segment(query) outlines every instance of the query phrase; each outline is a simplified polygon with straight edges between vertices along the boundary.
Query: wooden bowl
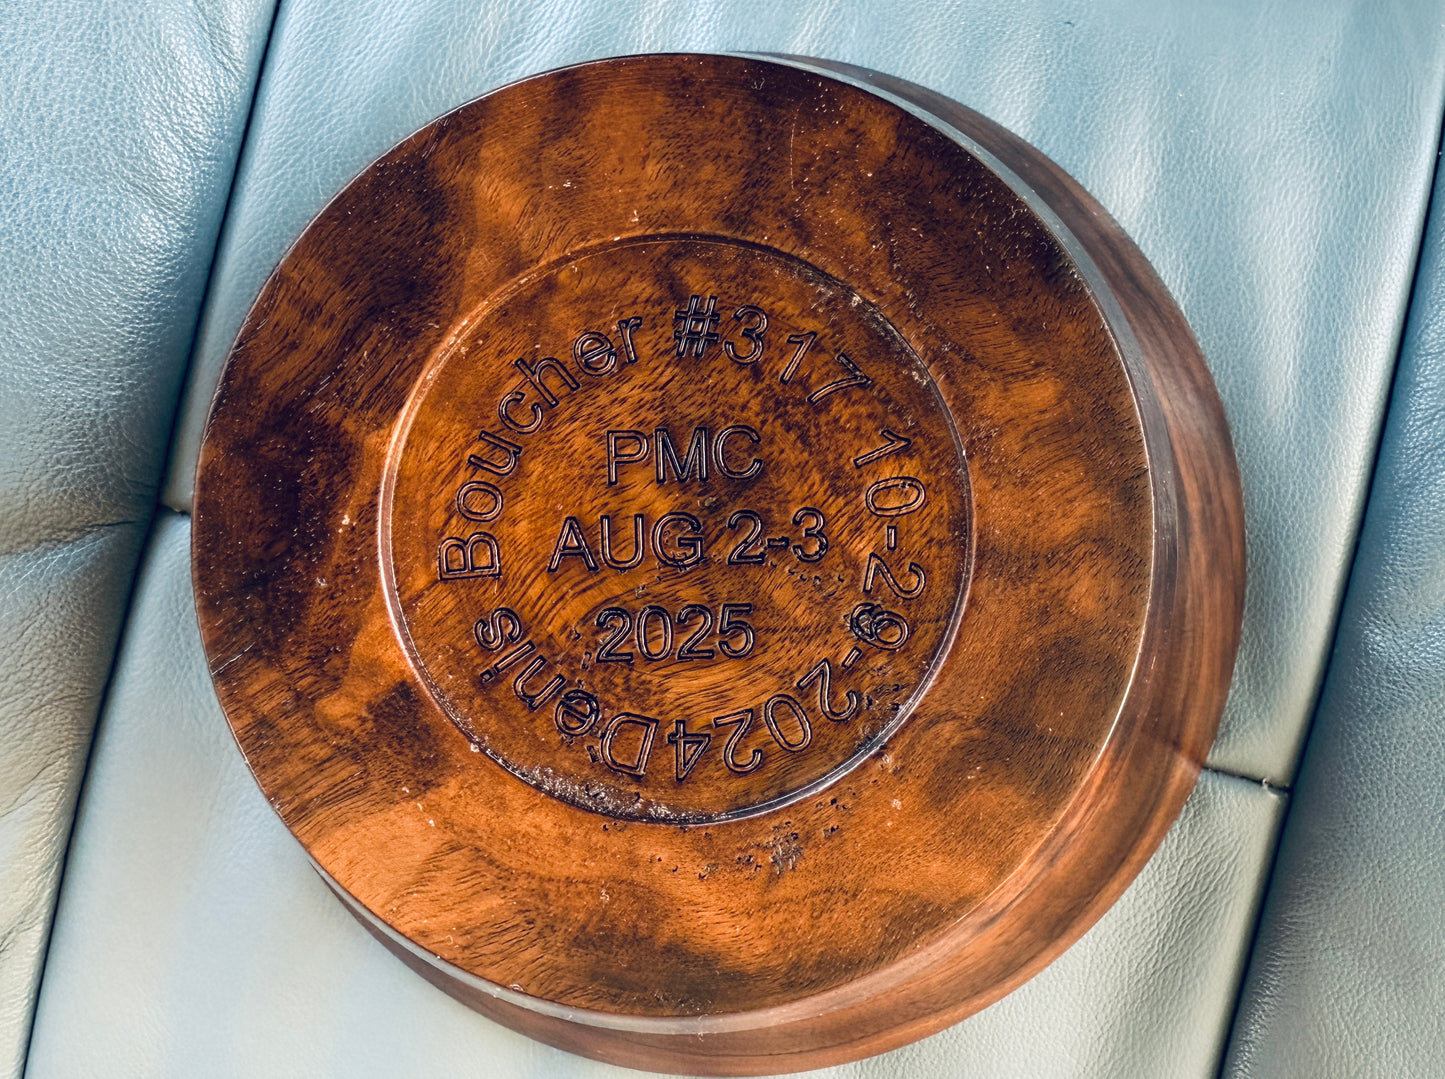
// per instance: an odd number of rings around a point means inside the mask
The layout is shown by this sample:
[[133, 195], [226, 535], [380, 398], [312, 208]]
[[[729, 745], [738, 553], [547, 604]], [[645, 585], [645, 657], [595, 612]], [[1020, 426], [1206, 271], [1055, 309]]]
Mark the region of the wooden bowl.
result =
[[1221, 713], [1238, 639], [1244, 573], [1241, 495], [1222, 407], [1184, 320], [1137, 249], [1089, 196], [1041, 154], [973, 112], [901, 80], [818, 61], [668, 54], [589, 63], [509, 85], [435, 121], [374, 163], [317, 216], [263, 288], [222, 375], [200, 459], [193, 548], [199, 618], [219, 697], [257, 782], [342, 900], [389, 947], [442, 989], [507, 1025], [581, 1054], [652, 1069], [741, 1075], [808, 1068], [879, 1052], [936, 1031], [993, 1001], [1056, 957], [1115, 900], [1158, 844], [1189, 794]]

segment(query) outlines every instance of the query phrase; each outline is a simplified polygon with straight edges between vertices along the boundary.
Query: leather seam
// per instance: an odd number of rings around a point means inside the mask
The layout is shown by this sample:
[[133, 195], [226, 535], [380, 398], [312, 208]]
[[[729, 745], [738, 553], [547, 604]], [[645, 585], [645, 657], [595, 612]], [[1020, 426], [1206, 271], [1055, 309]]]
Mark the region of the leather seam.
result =
[[[97, 735], [110, 698], [122, 648], [125, 644], [145, 563], [161, 517], [171, 510], [161, 502], [165, 474], [151, 496], [148, 519], [132, 523], [144, 526], [137, 557], [132, 564], [130, 581], [110, 661], [102, 685], [78, 784], [70, 808], [69, 826], [49, 907], [45, 914], [45, 938], [25, 1025], [20, 1079], [28, 1074], [35, 1022], [48, 968], [61, 897], [64, 892], [75, 835], [94, 758]], [[255, 116], [256, 105], [272, 53], [272, 45], [282, 0], [277, 0], [272, 7], [241, 132], [228, 188], [217, 226], [201, 302], [193, 322], [186, 364], [173, 404], [170, 429], [165, 440], [166, 462], [170, 461], [178, 425], [180, 405], [193, 368], [200, 326], [214, 278], [220, 241], [234, 201], [237, 180]]]
[[275, 32], [284, 0], [275, 0], [257, 68], [257, 72], [236, 152], [235, 162], [217, 227], [201, 301], [193, 326], [186, 361], [171, 416], [171, 424], [165, 444], [165, 464], [156, 495], [156, 503], [167, 511], [188, 514], [188, 510], [173, 506], [167, 501], [170, 481], [175, 464], [176, 442], [182, 426], [182, 419], [196, 373], [196, 355], [201, 337], [201, 332], [211, 301], [222, 244], [226, 236], [244, 164], [248, 153], [259, 100], [271, 66]]
[[[1414, 319], [1425, 245], [1435, 221], [1437, 197], [1441, 195], [1441, 151], [1445, 144], [1445, 86], [1438, 97], [1436, 134], [1430, 182], [1414, 253], [1414, 264], [1394, 350], [1394, 359], [1370, 462], [1370, 477], [1355, 530], [1349, 563], [1349, 571], [1336, 608], [1326, 664], [1318, 684], [1294, 764], [1296, 777], [1315, 730], [1325, 692], [1330, 680], [1342, 630], [1344, 612], [1354, 586], [1361, 543], [1376, 487], [1380, 477], [1380, 452], [1391, 418], [1402, 357], [1409, 328]], [[1268, 899], [1274, 885], [1282, 839], [1289, 822], [1289, 805], [1277, 823], [1263, 887], [1258, 896], [1250, 937], [1237, 978], [1233, 1003], [1216, 1070], [1217, 1079], [1225, 1079], [1230, 1055], [1240, 1020], [1245, 987], [1254, 964]]]
[[1262, 787], [1266, 793], [1288, 797], [1291, 791], [1290, 787], [1276, 783], [1267, 776], [1257, 775], [1206, 765], [1201, 768], [1201, 774], [1212, 774], [1220, 777], [1237, 780]]

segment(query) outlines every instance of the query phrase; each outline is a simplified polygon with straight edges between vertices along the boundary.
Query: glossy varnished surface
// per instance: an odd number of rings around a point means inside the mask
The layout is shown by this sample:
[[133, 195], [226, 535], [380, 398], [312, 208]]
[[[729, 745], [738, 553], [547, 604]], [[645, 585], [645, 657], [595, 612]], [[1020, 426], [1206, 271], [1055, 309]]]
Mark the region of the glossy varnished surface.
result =
[[447, 712], [473, 742], [519, 776], [564, 800], [619, 818], [691, 823], [720, 820], [777, 804], [855, 763], [892, 731], [940, 658], [966, 587], [970, 537], [967, 480], [957, 435], [921, 361], [881, 314], [848, 289], [796, 260], [718, 239], [672, 238], [607, 244], [548, 268], [477, 310], [424, 378], [393, 455], [382, 503], [391, 510], [382, 541], [392, 579], [389, 595], [415, 665]]
[[951, 134], [860, 88], [779, 62], [667, 56], [592, 64], [517, 84], [442, 118], [371, 167], [311, 225], [261, 295], [225, 372], [203, 450], [196, 507], [195, 571], [202, 626], [227, 717], [271, 803], [365, 922], [438, 984], [512, 1025], [586, 1053], [646, 1066], [739, 1072], [805, 1067], [897, 1045], [984, 1005], [1058, 953], [1122, 891], [1183, 804], [1218, 717], [1237, 635], [1242, 556], [1237, 482], [1217, 401], [1186, 327], [1133, 247], [1058, 170], [982, 119], [894, 83], [1028, 182], [1012, 186]]

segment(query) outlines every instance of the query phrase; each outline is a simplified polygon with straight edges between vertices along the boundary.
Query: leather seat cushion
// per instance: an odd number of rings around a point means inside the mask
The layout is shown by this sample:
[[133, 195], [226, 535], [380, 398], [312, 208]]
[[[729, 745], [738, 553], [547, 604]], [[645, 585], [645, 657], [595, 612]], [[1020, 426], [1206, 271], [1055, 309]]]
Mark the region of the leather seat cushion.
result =
[[72, 814], [135, 568], [151, 520], [171, 427], [271, 17], [271, 0], [152, 0], [139, 4], [7, 0], [0, 8], [0, 425], [0, 753], [0, 1076], [20, 1073]]

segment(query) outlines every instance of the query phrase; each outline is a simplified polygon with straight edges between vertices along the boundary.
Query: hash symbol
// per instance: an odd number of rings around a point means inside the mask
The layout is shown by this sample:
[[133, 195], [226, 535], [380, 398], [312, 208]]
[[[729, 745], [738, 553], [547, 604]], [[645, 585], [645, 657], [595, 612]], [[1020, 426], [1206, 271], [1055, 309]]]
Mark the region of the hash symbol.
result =
[[718, 342], [720, 338], [716, 330], [720, 317], [716, 310], [717, 299], [715, 295], [708, 295], [706, 307], [702, 307], [699, 295], [694, 294], [689, 297], [688, 307], [684, 310], [676, 310], [674, 318], [675, 324], [674, 337], [677, 342], [677, 355], [681, 357], [687, 355], [690, 346], [694, 356], [700, 358], [704, 356], [707, 347]]

